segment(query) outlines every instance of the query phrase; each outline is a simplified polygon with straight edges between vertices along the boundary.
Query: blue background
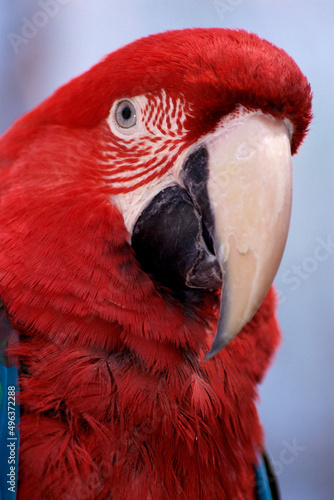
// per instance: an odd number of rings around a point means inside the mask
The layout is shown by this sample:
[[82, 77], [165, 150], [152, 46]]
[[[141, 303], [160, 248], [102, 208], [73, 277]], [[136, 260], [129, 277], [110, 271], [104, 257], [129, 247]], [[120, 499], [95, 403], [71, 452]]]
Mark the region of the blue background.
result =
[[[203, 26], [232, 27], [243, 28], [256, 33], [283, 48], [294, 58], [309, 79], [314, 93], [314, 118], [308, 138], [294, 159], [294, 201], [290, 233], [284, 257], [276, 279], [281, 299], [279, 316], [284, 334], [284, 341], [273, 366], [260, 390], [261, 398], [260, 410], [268, 444], [280, 482], [283, 499], [300, 500], [327, 500], [334, 497], [333, 465], [334, 435], [333, 333], [334, 325], [334, 244], [334, 170], [333, 166], [334, 148], [334, 1], [186, 0], [12, 0], [0, 4], [0, 132], [4, 131], [16, 118], [40, 102], [56, 88], [95, 63], [105, 54], [141, 36], [169, 29]], [[27, 20], [40, 26], [30, 30], [29, 36], [15, 43], [13, 35], [24, 36]], [[49, 14], [42, 14], [41, 4], [49, 5]]]

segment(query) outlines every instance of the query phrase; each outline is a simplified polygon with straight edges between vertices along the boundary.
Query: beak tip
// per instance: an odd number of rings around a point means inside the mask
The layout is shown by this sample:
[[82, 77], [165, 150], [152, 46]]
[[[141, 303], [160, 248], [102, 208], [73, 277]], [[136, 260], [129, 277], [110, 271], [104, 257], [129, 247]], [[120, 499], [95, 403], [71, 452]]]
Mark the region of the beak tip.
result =
[[219, 353], [230, 341], [233, 337], [229, 337], [225, 339], [219, 338], [215, 338], [210, 350], [209, 351], [204, 357], [204, 361], [208, 361], [209, 360]]
[[214, 357], [215, 353], [214, 351], [213, 353], [211, 348], [210, 351], [205, 355], [204, 360], [204, 361], [208, 361], [209, 360], [213, 357]]

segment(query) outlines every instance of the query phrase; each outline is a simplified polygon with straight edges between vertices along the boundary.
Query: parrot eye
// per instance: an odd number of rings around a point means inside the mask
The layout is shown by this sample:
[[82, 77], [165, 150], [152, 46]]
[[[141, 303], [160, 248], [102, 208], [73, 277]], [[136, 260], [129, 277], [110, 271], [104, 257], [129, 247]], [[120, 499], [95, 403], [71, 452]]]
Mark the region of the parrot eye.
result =
[[127, 100], [122, 100], [117, 106], [115, 112], [115, 119], [117, 124], [121, 127], [127, 129], [132, 127], [136, 124], [137, 118], [136, 110], [134, 106], [131, 101]]

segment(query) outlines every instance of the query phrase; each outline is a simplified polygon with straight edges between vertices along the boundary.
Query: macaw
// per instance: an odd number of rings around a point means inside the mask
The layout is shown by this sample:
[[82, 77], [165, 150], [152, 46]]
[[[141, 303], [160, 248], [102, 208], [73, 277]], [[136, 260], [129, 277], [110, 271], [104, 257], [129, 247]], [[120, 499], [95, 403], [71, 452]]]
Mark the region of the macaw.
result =
[[283, 50], [247, 31], [212, 28], [177, 30], [149, 36], [116, 50], [90, 69], [57, 90], [51, 97], [16, 121], [0, 140], [0, 258], [1, 338], [14, 338], [5, 354], [18, 362], [19, 390], [15, 395], [20, 406], [18, 500], [85, 499], [89, 500], [248, 499], [278, 498], [264, 451], [263, 432], [256, 408], [257, 390], [280, 339], [273, 282], [287, 238], [291, 207], [291, 160], [305, 136], [312, 116], [310, 85], [294, 61]]

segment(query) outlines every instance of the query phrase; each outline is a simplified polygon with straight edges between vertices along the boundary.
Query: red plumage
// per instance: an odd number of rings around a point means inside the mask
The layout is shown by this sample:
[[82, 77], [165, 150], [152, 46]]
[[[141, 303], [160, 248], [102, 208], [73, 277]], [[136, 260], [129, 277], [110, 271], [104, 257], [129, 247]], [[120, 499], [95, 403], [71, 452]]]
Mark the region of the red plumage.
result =
[[[272, 289], [254, 318], [226, 348], [210, 361], [203, 361], [216, 329], [220, 292], [206, 292], [202, 303], [189, 309], [142, 271], [131, 247], [122, 216], [109, 199], [122, 189], [112, 183], [113, 166], [108, 171], [111, 181], [106, 181], [106, 169], [100, 161], [107, 146], [110, 155], [126, 155], [105, 122], [114, 99], [142, 94], [158, 95], [162, 88], [173, 100], [181, 95], [191, 110], [185, 119], [186, 134], [175, 138], [181, 151], [215, 128], [217, 121], [240, 105], [290, 119], [295, 128], [291, 149], [294, 154], [305, 134], [311, 115], [309, 85], [294, 62], [282, 50], [243, 31], [204, 29], [165, 33], [135, 42], [110, 55], [92, 69], [60, 89], [38, 107], [17, 121], [1, 140], [0, 177], [0, 294], [11, 320], [20, 333], [20, 345], [15, 349], [22, 365], [20, 400], [22, 404], [19, 491], [19, 499], [170, 499], [253, 499], [255, 451], [262, 448], [263, 437], [255, 405], [257, 384], [261, 381], [279, 341], [279, 330], [275, 317], [275, 296]], [[167, 160], [159, 172], [152, 169], [152, 176], [159, 176], [171, 166]], [[130, 158], [123, 169], [131, 175], [135, 171]]]

